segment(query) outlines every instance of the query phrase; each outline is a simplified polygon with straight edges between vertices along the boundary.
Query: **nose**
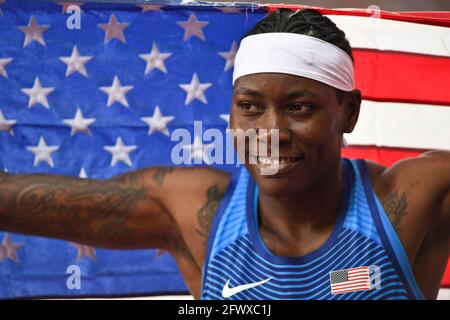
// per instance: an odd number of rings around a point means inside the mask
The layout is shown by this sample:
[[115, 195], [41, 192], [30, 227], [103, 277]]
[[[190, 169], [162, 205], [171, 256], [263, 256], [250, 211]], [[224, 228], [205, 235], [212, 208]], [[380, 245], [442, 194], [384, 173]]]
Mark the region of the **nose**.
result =
[[[289, 126], [289, 123], [284, 114], [281, 110], [272, 109], [263, 116], [259, 125], [258, 134], [258, 138], [264, 141], [269, 144], [271, 144], [271, 138], [279, 138], [279, 145], [290, 143], [292, 139], [292, 132]], [[260, 130], [264, 128], [266, 130]]]

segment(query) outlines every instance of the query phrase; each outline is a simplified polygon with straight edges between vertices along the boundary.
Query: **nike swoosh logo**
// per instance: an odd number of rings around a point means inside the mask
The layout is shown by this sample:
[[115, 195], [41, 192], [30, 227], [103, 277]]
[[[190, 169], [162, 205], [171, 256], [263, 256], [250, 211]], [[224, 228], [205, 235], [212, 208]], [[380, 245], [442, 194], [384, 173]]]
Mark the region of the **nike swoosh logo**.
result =
[[227, 281], [224, 286], [222, 292], [222, 297], [227, 298], [228, 298], [238, 293], [261, 285], [267, 282], [273, 278], [271, 277], [261, 281], [247, 284], [240, 285], [230, 289], [229, 284], [231, 280], [232, 279], [227, 280]]

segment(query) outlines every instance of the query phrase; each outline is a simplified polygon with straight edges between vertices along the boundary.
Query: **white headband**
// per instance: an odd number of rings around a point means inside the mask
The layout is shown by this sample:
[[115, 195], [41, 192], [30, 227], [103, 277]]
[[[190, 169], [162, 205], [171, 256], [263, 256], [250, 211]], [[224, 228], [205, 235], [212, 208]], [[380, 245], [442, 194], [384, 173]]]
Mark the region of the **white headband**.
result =
[[238, 78], [246, 75], [258, 73], [282, 73], [300, 76], [318, 81], [344, 91], [350, 91], [354, 89], [354, 69], [352, 61], [349, 55], [341, 49], [334, 45], [320, 39], [310, 36], [291, 33], [264, 33], [248, 36], [242, 40], [234, 62], [233, 85]]

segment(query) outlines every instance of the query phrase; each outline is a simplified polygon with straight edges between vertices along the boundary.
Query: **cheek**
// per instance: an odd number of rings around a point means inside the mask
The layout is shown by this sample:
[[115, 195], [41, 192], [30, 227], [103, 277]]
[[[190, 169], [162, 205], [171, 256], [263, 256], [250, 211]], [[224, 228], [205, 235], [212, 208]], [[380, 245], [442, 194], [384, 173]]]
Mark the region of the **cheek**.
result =
[[251, 128], [252, 128], [252, 123], [251, 123], [244, 117], [240, 115], [239, 114], [238, 112], [232, 109], [231, 113], [230, 114], [230, 129], [241, 129], [245, 130]]
[[332, 138], [336, 136], [335, 124], [333, 120], [328, 117], [322, 116], [306, 122], [298, 122], [293, 125], [293, 130], [296, 136], [306, 144], [316, 145], [319, 144], [327, 144]]

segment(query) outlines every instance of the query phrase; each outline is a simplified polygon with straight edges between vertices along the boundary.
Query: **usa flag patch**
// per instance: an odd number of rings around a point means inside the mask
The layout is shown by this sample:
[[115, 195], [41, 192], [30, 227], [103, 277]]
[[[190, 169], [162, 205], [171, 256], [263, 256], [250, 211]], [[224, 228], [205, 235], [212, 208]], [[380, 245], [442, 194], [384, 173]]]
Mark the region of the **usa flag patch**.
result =
[[338, 270], [330, 272], [330, 277], [331, 291], [333, 295], [351, 292], [360, 291], [370, 290], [375, 289], [375, 285], [374, 287], [371, 280], [371, 272], [369, 266], [363, 266], [361, 267], [352, 268], [348, 269]]

